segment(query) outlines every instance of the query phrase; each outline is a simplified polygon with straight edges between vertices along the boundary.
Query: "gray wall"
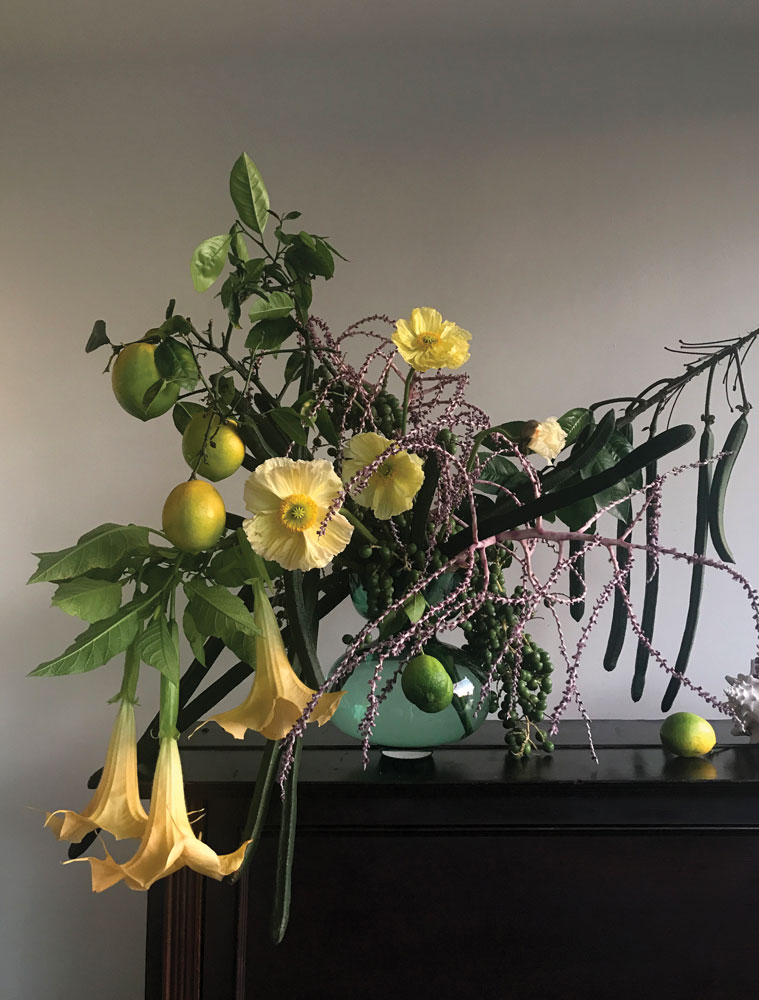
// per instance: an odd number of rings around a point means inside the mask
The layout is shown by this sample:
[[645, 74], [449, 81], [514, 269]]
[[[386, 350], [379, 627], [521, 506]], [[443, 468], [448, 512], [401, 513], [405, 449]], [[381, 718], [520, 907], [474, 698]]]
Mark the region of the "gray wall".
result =
[[[113, 715], [105, 702], [119, 686], [117, 664], [83, 677], [30, 681], [24, 674], [73, 639], [77, 625], [49, 606], [47, 588], [22, 586], [35, 565], [30, 552], [62, 547], [102, 520], [158, 524], [164, 496], [186, 473], [170, 419], [140, 426], [114, 404], [102, 354], [84, 356], [83, 345], [95, 317], [104, 317], [115, 340], [134, 340], [159, 321], [170, 295], [199, 322], [220, 312], [212, 298], [194, 293], [187, 266], [193, 245], [230, 225], [227, 173], [242, 148], [253, 156], [267, 179], [274, 207], [304, 209], [304, 226], [329, 234], [350, 260], [320, 292], [314, 310], [337, 328], [374, 311], [405, 316], [414, 305], [432, 304], [472, 331], [471, 395], [496, 418], [546, 416], [603, 396], [634, 391], [681, 363], [662, 349], [680, 338], [730, 337], [757, 326], [759, 97], [755, 26], [750, 6], [695, 4], [487, 4], [400, 4], [170, 4], [155, 13], [140, 3], [108, 11], [83, 3], [11, 8], [2, 43], [0, 188], [4, 451], [3, 698], [4, 766], [2, 996], [12, 998], [98, 996], [127, 1000], [141, 996], [145, 899], [120, 887], [93, 898], [84, 865], [59, 866], [64, 853], [41, 827], [41, 809], [84, 805], [86, 776], [101, 762]], [[734, 585], [712, 578], [692, 669], [694, 679], [719, 693], [725, 672], [745, 669], [753, 648], [750, 617]], [[628, 696], [632, 648], [615, 675], [603, 674], [597, 641], [589, 647], [581, 679], [586, 704], [593, 717], [656, 717], [664, 681], [654, 670], [644, 702], [634, 707]], [[728, 516], [742, 567], [753, 576], [758, 544], [752, 531], [754, 464], [749, 456], [738, 471]], [[657, 644], [668, 654], [676, 649], [685, 603], [686, 570], [668, 566]], [[691, 533], [690, 493], [674, 487], [665, 508], [665, 536], [687, 548]], [[153, 712], [154, 678], [144, 678], [139, 724]], [[223, 485], [231, 509], [241, 510], [242, 475]], [[333, 623], [324, 658], [333, 656], [349, 618]], [[697, 416], [698, 395], [683, 399], [683, 415]], [[705, 711], [698, 700], [684, 696], [678, 707]]]

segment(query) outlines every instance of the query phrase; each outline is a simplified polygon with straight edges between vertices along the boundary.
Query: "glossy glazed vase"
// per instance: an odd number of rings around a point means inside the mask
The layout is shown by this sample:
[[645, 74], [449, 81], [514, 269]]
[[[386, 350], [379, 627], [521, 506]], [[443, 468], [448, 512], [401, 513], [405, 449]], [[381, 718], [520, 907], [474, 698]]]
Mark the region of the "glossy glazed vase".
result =
[[[403, 693], [399, 677], [390, 693], [381, 704], [371, 739], [372, 745], [394, 749], [427, 748], [457, 742], [474, 732], [487, 717], [490, 698], [486, 697], [478, 710], [483, 677], [481, 668], [467, 652], [433, 638], [425, 644], [424, 651], [442, 661], [453, 681], [454, 696], [451, 704], [441, 712], [432, 714], [423, 712], [411, 703]], [[345, 693], [331, 721], [342, 732], [359, 740], [363, 737], [358, 728], [368, 708], [369, 684], [378, 659], [370, 650], [344, 685]], [[397, 658], [389, 658], [384, 662], [378, 690], [389, 680], [403, 661]], [[340, 658], [333, 667], [333, 672], [341, 662]]]

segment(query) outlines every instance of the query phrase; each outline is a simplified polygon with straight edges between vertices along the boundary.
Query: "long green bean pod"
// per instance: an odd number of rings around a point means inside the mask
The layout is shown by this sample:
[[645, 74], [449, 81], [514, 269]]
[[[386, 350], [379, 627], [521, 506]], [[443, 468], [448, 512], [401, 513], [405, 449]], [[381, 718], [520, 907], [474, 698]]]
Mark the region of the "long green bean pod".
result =
[[[704, 564], [697, 562], [692, 565], [688, 610], [682, 638], [674, 668], [678, 676], [671, 676], [661, 703], [661, 710], [664, 714], [669, 711], [682, 684], [682, 677], [687, 669], [695, 637], [699, 616], [703, 586]], [[699, 459], [703, 464], [699, 467], [698, 476], [696, 520], [693, 551], [696, 556], [704, 556], [708, 540], [709, 526], [708, 520], [711, 480], [711, 468], [709, 463], [713, 454], [714, 437], [711, 429], [712, 417], [705, 413], [705, 426], [700, 439]]]
[[747, 413], [745, 408], [731, 427], [726, 439], [722, 456], [718, 461], [712, 481], [709, 498], [709, 529], [712, 541], [719, 558], [726, 562], [732, 563], [735, 561], [726, 539], [724, 524], [724, 511], [728, 485], [739, 454], [747, 433], [748, 425]]

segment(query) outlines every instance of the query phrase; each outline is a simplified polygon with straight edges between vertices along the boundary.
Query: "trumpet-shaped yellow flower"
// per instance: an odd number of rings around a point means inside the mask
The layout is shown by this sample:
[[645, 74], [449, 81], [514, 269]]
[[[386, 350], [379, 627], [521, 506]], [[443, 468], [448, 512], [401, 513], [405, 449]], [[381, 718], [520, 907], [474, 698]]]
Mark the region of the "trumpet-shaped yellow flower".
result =
[[326, 566], [334, 556], [345, 548], [350, 540], [353, 529], [346, 518], [338, 512], [331, 517], [323, 534], [319, 535], [318, 530], [330, 507], [343, 487], [330, 462], [323, 460], [304, 461], [278, 457], [269, 459], [257, 467], [247, 480], [244, 490], [245, 505], [254, 517], [243, 521], [243, 528], [253, 549], [265, 559], [274, 561], [287, 570], [308, 570]]
[[413, 309], [410, 318], [398, 321], [392, 339], [404, 359], [411, 367], [420, 372], [442, 368], [457, 369], [469, 359], [469, 343], [472, 334], [449, 321], [444, 321], [441, 314], [435, 309], [423, 307]]
[[[299, 680], [290, 664], [271, 605], [262, 584], [256, 583], [256, 600], [253, 617], [260, 631], [256, 638], [256, 673], [247, 698], [241, 705], [211, 717], [210, 722], [216, 722], [236, 739], [241, 740], [249, 728], [271, 740], [281, 740], [287, 735], [298, 720], [316, 692]], [[332, 718], [345, 691], [322, 694], [309, 718], [309, 722], [318, 722], [320, 726]]]
[[[285, 738], [316, 693], [296, 676], [288, 659], [271, 605], [261, 584], [256, 584], [254, 620], [260, 631], [255, 640], [255, 676], [249, 693], [244, 702], [237, 707], [214, 716], [208, 721], [214, 721], [235, 738], [242, 739], [248, 729], [259, 732], [268, 739], [275, 740]], [[332, 717], [344, 692], [321, 694], [309, 720], [321, 725]]]
[[[353, 498], [358, 504], [371, 508], [378, 519], [385, 520], [410, 509], [424, 479], [421, 457], [402, 450], [386, 459], [371, 475], [365, 488]], [[363, 468], [374, 462], [393, 442], [376, 433], [368, 432], [354, 436], [347, 445], [343, 467], [343, 478], [346, 483]]]
[[176, 739], [162, 738], [154, 777], [149, 816], [138, 850], [132, 858], [123, 864], [117, 863], [106, 850], [106, 859], [91, 857], [76, 860], [90, 862], [93, 892], [101, 892], [122, 880], [132, 890], [146, 890], [156, 881], [186, 866], [199, 873], [219, 880], [237, 870], [241, 864], [248, 841], [241, 845], [234, 853], [219, 856], [195, 835], [188, 817], [184, 793], [181, 763]]
[[90, 831], [101, 828], [112, 834], [118, 839], [142, 836], [148, 818], [140, 802], [138, 786], [134, 706], [129, 699], [123, 698], [120, 703], [117, 718], [110, 738], [104, 769], [98, 786], [90, 802], [81, 813], [65, 810], [48, 813], [45, 825], [53, 831], [57, 839], [78, 842]]
[[550, 417], [538, 423], [528, 443], [528, 448], [533, 452], [551, 461], [556, 458], [563, 449], [565, 445], [567, 435], [560, 425], [555, 417]]

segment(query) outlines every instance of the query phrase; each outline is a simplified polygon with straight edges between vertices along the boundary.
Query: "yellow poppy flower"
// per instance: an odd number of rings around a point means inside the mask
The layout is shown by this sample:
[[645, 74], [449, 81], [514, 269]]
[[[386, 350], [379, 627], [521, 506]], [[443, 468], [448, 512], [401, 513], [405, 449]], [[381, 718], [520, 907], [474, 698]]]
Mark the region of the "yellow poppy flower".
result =
[[330, 507], [343, 487], [330, 462], [323, 460], [306, 461], [275, 457], [265, 461], [255, 469], [245, 484], [244, 497], [246, 506], [253, 516], [243, 522], [243, 528], [253, 549], [265, 559], [274, 561], [287, 570], [308, 570], [326, 566], [334, 556], [345, 548], [350, 540], [353, 529], [346, 518], [339, 513], [332, 516], [322, 536], [317, 533]]
[[238, 869], [242, 861], [248, 842], [244, 843], [234, 853], [219, 856], [196, 836], [190, 824], [185, 801], [181, 763], [176, 739], [162, 738], [155, 771], [149, 816], [138, 850], [132, 858], [123, 864], [117, 863], [106, 850], [106, 859], [91, 857], [74, 860], [90, 862], [93, 892], [101, 892], [122, 880], [132, 890], [146, 890], [156, 881], [186, 866], [199, 873], [220, 880]]
[[551, 461], [563, 450], [567, 436], [555, 417], [550, 417], [538, 423], [528, 443], [528, 448], [533, 452]]
[[[406, 451], [401, 451], [386, 459], [372, 474], [365, 488], [353, 498], [362, 506], [370, 507], [378, 519], [385, 520], [410, 509], [424, 479], [422, 458]], [[343, 478], [346, 483], [363, 468], [375, 461], [393, 442], [374, 432], [368, 432], [354, 436], [347, 445], [343, 467]]]
[[470, 358], [468, 343], [472, 334], [449, 321], [444, 321], [441, 314], [435, 309], [423, 307], [413, 309], [410, 318], [398, 321], [392, 339], [405, 361], [417, 371], [424, 372], [433, 369], [446, 368], [456, 370]]
[[89, 804], [79, 813], [69, 810], [59, 810], [47, 814], [45, 826], [50, 828], [58, 839], [77, 843], [90, 831], [101, 828], [112, 834], [118, 839], [142, 836], [148, 818], [140, 802], [137, 769], [135, 716], [132, 702], [125, 698], [121, 702], [109, 742], [104, 769], [98, 786]]
[[[212, 717], [209, 721], [214, 721], [237, 739], [242, 739], [248, 729], [257, 731], [268, 739], [277, 740], [285, 737], [302, 714], [315, 693], [296, 676], [288, 659], [273, 610], [262, 585], [255, 584], [254, 620], [261, 633], [255, 637], [255, 676], [249, 693], [244, 702], [235, 708]], [[309, 719], [321, 725], [333, 715], [344, 692], [323, 693]]]

